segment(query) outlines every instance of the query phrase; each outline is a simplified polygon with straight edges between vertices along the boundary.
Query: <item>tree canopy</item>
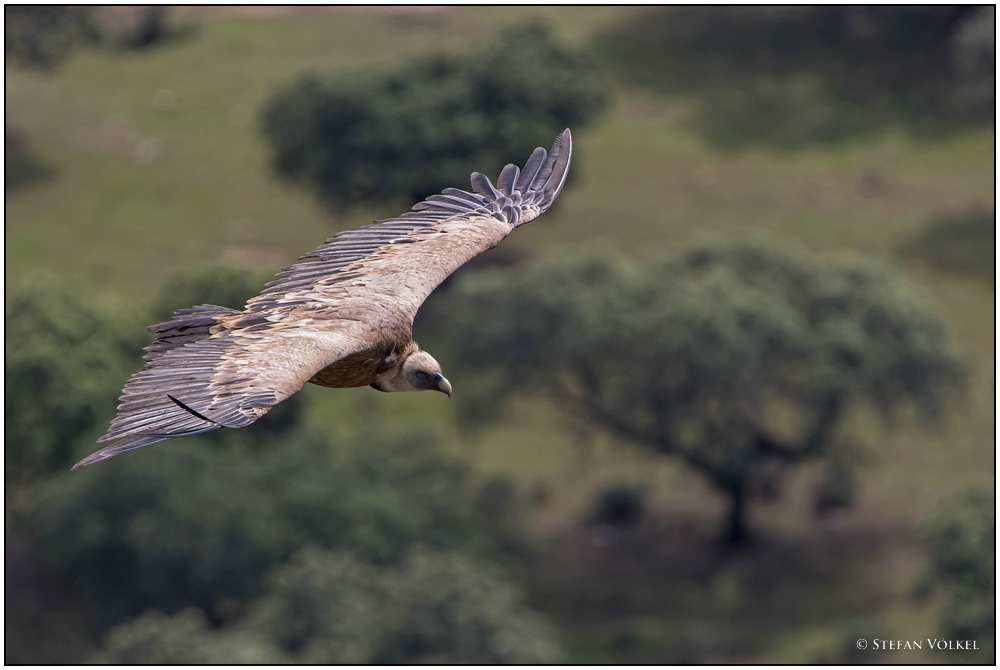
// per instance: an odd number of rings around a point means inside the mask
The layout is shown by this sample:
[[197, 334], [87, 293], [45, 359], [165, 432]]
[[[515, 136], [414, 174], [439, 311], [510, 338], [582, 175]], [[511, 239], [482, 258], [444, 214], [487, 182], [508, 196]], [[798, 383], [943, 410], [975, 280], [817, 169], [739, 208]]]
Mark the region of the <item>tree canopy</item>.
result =
[[124, 316], [81, 291], [50, 279], [35, 277], [31, 283], [15, 290], [8, 301], [5, 317], [5, 481], [22, 483], [70, 466], [80, 451], [99, 435], [102, 422], [111, 416], [121, 383], [141, 364], [142, 329], [135, 315]]
[[835, 141], [899, 125], [921, 130], [966, 129], [970, 123], [992, 124], [994, 104], [994, 7], [948, 6], [681, 7], [652, 9], [605, 32], [599, 39], [601, 51], [626, 81], [692, 97], [698, 104], [691, 121], [711, 143], [735, 149], [758, 143], [787, 148], [813, 143]]
[[959, 492], [945, 500], [943, 504], [925, 519], [922, 525], [922, 536], [931, 553], [932, 562], [925, 579], [926, 586], [937, 589], [946, 598], [941, 617], [941, 633], [949, 640], [977, 640], [979, 648], [974, 654], [959, 652], [954, 655], [955, 660], [971, 656], [979, 662], [991, 662], [995, 656], [996, 601], [995, 576], [995, 505], [993, 492], [985, 489], [972, 488]]
[[151, 612], [109, 631], [105, 650], [94, 660], [106, 663], [301, 663], [305, 664], [498, 663], [550, 663], [561, 659], [549, 624], [524, 606], [521, 592], [494, 566], [458, 553], [413, 550], [399, 566], [377, 567], [344, 554], [308, 546], [270, 574], [268, 592], [254, 604], [245, 618], [214, 631], [202, 611], [192, 607], [172, 616]]
[[964, 368], [936, 314], [886, 266], [859, 259], [816, 259], [759, 242], [701, 243], [670, 257], [633, 265], [606, 254], [562, 258], [530, 267], [479, 273], [458, 284], [449, 299], [452, 365], [481, 375], [462, 387], [489, 389], [467, 409], [478, 417], [498, 407], [498, 398], [530, 388], [545, 392], [573, 414], [635, 442], [683, 459], [732, 500], [727, 539], [737, 543], [745, 537], [744, 505], [756, 485], [787, 466], [808, 459], [822, 459], [843, 468], [847, 446], [837, 429], [848, 410], [862, 402], [888, 418], [900, 406], [911, 402], [927, 418], [937, 416], [948, 393], [962, 387]]
[[466, 185], [471, 171], [498, 172], [505, 163], [522, 163], [536, 146], [549, 146], [556, 135], [567, 127], [577, 128], [591, 121], [608, 102], [598, 71], [585, 54], [558, 44], [545, 26], [534, 24], [510, 28], [495, 41], [469, 53], [428, 55], [393, 70], [323, 73], [309, 72], [273, 95], [263, 110], [263, 129], [272, 151], [272, 164], [276, 173], [311, 189], [332, 208], [399, 200], [417, 201], [444, 188]]

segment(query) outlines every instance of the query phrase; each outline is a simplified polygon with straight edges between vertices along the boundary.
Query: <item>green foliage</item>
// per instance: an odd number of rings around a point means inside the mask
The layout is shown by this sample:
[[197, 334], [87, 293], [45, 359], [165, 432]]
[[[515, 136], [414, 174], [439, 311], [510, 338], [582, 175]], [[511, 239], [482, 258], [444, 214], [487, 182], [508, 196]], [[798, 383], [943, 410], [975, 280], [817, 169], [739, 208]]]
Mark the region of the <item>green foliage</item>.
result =
[[958, 77], [958, 87], [955, 94], [955, 102], [958, 106], [978, 115], [992, 115], [995, 107], [995, 35], [996, 7], [989, 4], [963, 19], [955, 34], [955, 65]]
[[521, 663], [554, 662], [560, 656], [546, 623], [522, 604], [522, 596], [494, 566], [454, 553], [439, 553], [414, 550], [398, 568], [377, 568], [340, 555], [306, 548], [289, 565], [276, 569], [268, 595], [260, 601], [251, 625], [270, 634], [301, 663]]
[[240, 632], [216, 633], [203, 612], [196, 608], [189, 608], [170, 617], [154, 610], [113, 629], [106, 635], [104, 648], [90, 661], [100, 664], [151, 664], [156, 665], [197, 664], [227, 665], [240, 664], [276, 664], [284, 660], [278, 650], [249, 634]]
[[601, 49], [626, 80], [670, 92], [693, 95], [700, 104], [693, 121], [709, 142], [734, 149], [758, 143], [787, 148], [866, 134], [883, 127], [901, 124], [936, 128], [944, 123], [960, 130], [970, 122], [987, 123], [993, 118], [992, 10], [969, 7], [716, 7], [667, 8], [652, 10], [606, 32], [599, 40]]
[[39, 159], [31, 149], [23, 133], [15, 129], [5, 127], [5, 152], [4, 156], [5, 164], [5, 190], [11, 190], [24, 187], [52, 176], [52, 169]]
[[[982, 489], [969, 489], [950, 498], [923, 523], [923, 536], [932, 556], [932, 565], [926, 580], [944, 593], [946, 600], [941, 620], [942, 634], [947, 640], [976, 640], [980, 649], [975, 658], [975, 662], [990, 662], [994, 658], [995, 642], [995, 504], [992, 492]], [[954, 652], [960, 658], [968, 657], [973, 651]]]
[[163, 6], [130, 7], [124, 6], [98, 8], [95, 14], [95, 21], [98, 27], [102, 44], [113, 49], [130, 50], [146, 49], [169, 42], [190, 37], [195, 30], [194, 24], [186, 23], [177, 23], [171, 20], [169, 9]]
[[86, 287], [37, 278], [8, 297], [5, 320], [5, 482], [22, 483], [69, 467], [112, 415], [121, 384], [139, 365], [140, 348], [144, 343], [138, 323], [107, 308], [91, 298]]
[[264, 573], [307, 542], [351, 551], [373, 563], [396, 563], [414, 542], [444, 549], [460, 548], [497, 559], [515, 549], [508, 534], [492, 539], [488, 516], [471, 491], [465, 467], [437, 453], [429, 439], [418, 436], [389, 437], [375, 432], [338, 457], [325, 442], [315, 438], [286, 436], [269, 448], [252, 454], [238, 448], [218, 449], [199, 439], [172, 442], [168, 448], [151, 448], [50, 479], [40, 486], [21, 517], [54, 568], [70, 576], [87, 593], [98, 627], [105, 627], [151, 608], [172, 612], [193, 604], [213, 614], [221, 598], [244, 600], [260, 596]]
[[509, 29], [495, 42], [467, 54], [426, 56], [393, 71], [358, 72], [352, 75], [308, 73], [270, 98], [263, 112], [263, 129], [273, 151], [274, 171], [315, 191], [322, 200], [334, 208], [402, 199], [419, 200], [444, 188], [466, 184], [472, 171], [498, 171], [505, 163], [522, 162], [536, 146], [546, 146], [567, 126], [578, 128], [593, 119], [606, 104], [606, 96], [595, 69], [586, 56], [557, 44], [543, 25], [529, 25]]
[[270, 273], [260, 273], [232, 267], [219, 266], [198, 270], [175, 277], [167, 282], [154, 300], [151, 311], [153, 320], [165, 321], [171, 319], [175, 310], [203, 304], [210, 304], [242, 310], [248, 300], [255, 296], [264, 288], [264, 284], [271, 279]]
[[919, 258], [939, 270], [977, 275], [992, 282], [995, 274], [995, 258], [996, 219], [994, 212], [983, 209], [973, 209], [936, 219], [917, 235], [901, 244], [898, 252], [905, 257]]
[[146, 48], [189, 36], [194, 32], [194, 26], [189, 24], [176, 24], [170, 21], [167, 7], [96, 7], [41, 5], [9, 5], [5, 8], [5, 55], [13, 63], [22, 67], [52, 70], [69, 57], [73, 51], [83, 45], [94, 45], [123, 50]]
[[81, 43], [95, 40], [97, 35], [96, 26], [93, 20], [91, 8], [85, 7], [46, 5], [8, 5], [4, 7], [5, 21], [5, 55], [11, 62], [24, 67], [51, 69], [67, 58], [74, 48]]
[[268, 593], [253, 605], [247, 617], [214, 633], [201, 611], [188, 609], [170, 618], [153, 612], [109, 631], [105, 650], [94, 660], [106, 663], [181, 663], [286, 662], [310, 664], [490, 663], [542, 663], [559, 661], [559, 650], [545, 621], [522, 604], [522, 595], [495, 567], [458, 554], [413, 550], [399, 567], [376, 567], [343, 554], [308, 546], [270, 576]]
[[[808, 459], [829, 457], [842, 443], [834, 439], [840, 419], [853, 403], [866, 402], [888, 417], [902, 404], [913, 403], [927, 419], [937, 416], [948, 393], [963, 386], [965, 368], [951, 348], [939, 317], [885, 267], [863, 260], [818, 260], [756, 242], [698, 244], [672, 257], [634, 267], [606, 254], [558, 259], [525, 270], [484, 272], [468, 278], [453, 290], [449, 311], [453, 316], [450, 367], [487, 374], [486, 394], [472, 405], [498, 407], [503, 396], [529, 389], [548, 393], [572, 413], [661, 452], [680, 457], [733, 498], [731, 539], [738, 539], [748, 485], [761, 468], [780, 468]], [[476, 388], [472, 380], [461, 382], [462, 388]]]

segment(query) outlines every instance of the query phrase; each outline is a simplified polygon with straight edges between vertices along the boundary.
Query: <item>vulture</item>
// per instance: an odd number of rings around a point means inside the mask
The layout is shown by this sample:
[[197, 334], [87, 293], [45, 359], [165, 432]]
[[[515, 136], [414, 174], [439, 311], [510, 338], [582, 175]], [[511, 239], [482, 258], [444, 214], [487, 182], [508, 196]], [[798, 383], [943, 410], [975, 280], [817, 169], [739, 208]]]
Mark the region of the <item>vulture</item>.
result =
[[384, 392], [434, 390], [451, 396], [452, 388], [435, 359], [412, 340], [412, 322], [422, 303], [439, 284], [467, 261], [501, 243], [515, 228], [538, 217], [552, 205], [565, 183], [571, 157], [571, 135], [568, 129], [558, 136], [549, 152], [536, 147], [521, 170], [512, 164], [503, 167], [495, 186], [483, 173], [471, 173], [472, 192], [449, 188], [417, 204], [401, 216], [339, 233], [283, 270], [241, 311], [209, 304], [176, 311], [171, 321], [149, 327], [156, 340], [144, 350], [145, 367], [126, 382], [112, 423], [99, 442], [112, 442], [76, 464], [74, 469], [165, 440], [251, 424], [308, 383], [337, 388], [370, 386]]

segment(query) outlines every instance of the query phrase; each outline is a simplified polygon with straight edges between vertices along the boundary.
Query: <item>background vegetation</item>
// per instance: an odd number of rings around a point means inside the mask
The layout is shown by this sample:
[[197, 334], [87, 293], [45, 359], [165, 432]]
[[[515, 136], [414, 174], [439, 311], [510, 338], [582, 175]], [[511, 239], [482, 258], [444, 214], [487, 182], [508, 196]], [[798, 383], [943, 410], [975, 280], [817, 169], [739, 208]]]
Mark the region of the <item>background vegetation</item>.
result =
[[[550, 662], [932, 662], [993, 659], [993, 494], [971, 491], [993, 485], [994, 326], [993, 249], [993, 9], [840, 9], [396, 8], [255, 8], [7, 14], [5, 367], [7, 662]], [[250, 429], [173, 442], [70, 473], [65, 468], [92, 449], [149, 337], [142, 327], [200, 301], [237, 307], [275, 271], [335, 232], [399, 213], [407, 198], [472, 168], [493, 174], [566, 125], [574, 129], [574, 175], [556, 208], [441, 288], [417, 318], [416, 338], [446, 364], [457, 398], [309, 388]], [[841, 252], [860, 254], [870, 290], [818, 334], [863, 354], [860, 368], [841, 368], [841, 379], [906, 381], [886, 366], [907, 351], [934, 353], [937, 371], [912, 386], [941, 404], [943, 423], [928, 431], [919, 405], [904, 401], [884, 424], [868, 399], [844, 412], [822, 458], [789, 469], [754, 460], [754, 493], [746, 510], [755, 540], [736, 550], [717, 541], [726, 503], [691, 466], [639, 447], [608, 423], [579, 420], [549, 385], [565, 361], [547, 356], [499, 361], [547, 345], [520, 312], [485, 331], [497, 344], [474, 351], [455, 337], [483, 324], [468, 297], [510, 281], [530, 298], [543, 276], [556, 289], [537, 297], [585, 318], [594, 304], [632, 322], [641, 342], [643, 308], [685, 324], [702, 313], [737, 315], [751, 305], [771, 333], [789, 333], [790, 304], [809, 282], [758, 280], [724, 261], [699, 279], [686, 277], [681, 260], [711, 249], [759, 249], [766, 268], [803, 268], [834, 284]], [[324, 147], [362, 187], [364, 171], [396, 170], [385, 193], [315, 178], [329, 168], [300, 171], [302, 189], [276, 178], [275, 157], [290, 146], [281, 124], [333, 94], [355, 101], [373, 130], [410, 122], [426, 143], [392, 145], [370, 166], [371, 145]], [[979, 655], [955, 656], [928, 650], [859, 654], [856, 638], [921, 639], [934, 636], [981, 639]], [[906, 350], [864, 336], [862, 313], [875, 309], [913, 335]], [[765, 402], [774, 436], [799, 435], [796, 411]], [[434, 110], [402, 111], [421, 96], [389, 83], [428, 76]], [[607, 284], [558, 268], [585, 268], [597, 245], [602, 272], [629, 278]], [[469, 102], [495, 62], [511, 69], [493, 85], [492, 103]], [[619, 290], [635, 284], [655, 299], [621, 311]], [[476, 119], [460, 152], [451, 143], [464, 130], [434, 118]], [[577, 345], [595, 344], [601, 320], [586, 317]], [[619, 372], [649, 356], [643, 351], [608, 365]], [[443, 168], [411, 183], [413, 165]], [[531, 373], [515, 384], [503, 376], [515, 368]], [[315, 81], [319, 98], [304, 96], [303, 81]], [[769, 242], [731, 244], [751, 233]], [[489, 265], [521, 267], [478, 275]], [[532, 337], [503, 341], [519, 327]]]

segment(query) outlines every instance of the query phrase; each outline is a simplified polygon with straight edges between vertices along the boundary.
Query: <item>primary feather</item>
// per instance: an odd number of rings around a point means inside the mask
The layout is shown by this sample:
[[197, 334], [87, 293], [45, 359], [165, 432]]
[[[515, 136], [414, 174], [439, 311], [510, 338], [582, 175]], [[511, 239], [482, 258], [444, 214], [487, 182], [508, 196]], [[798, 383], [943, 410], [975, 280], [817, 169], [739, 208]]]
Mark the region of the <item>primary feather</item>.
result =
[[249, 425], [309, 382], [334, 387], [372, 386], [384, 390], [452, 390], [431, 357], [419, 351], [410, 334], [415, 313], [434, 288], [467, 261], [498, 244], [517, 227], [535, 218], [550, 207], [564, 186], [572, 151], [569, 129], [559, 135], [549, 152], [537, 147], [521, 170], [510, 164], [501, 171], [496, 187], [481, 172], [471, 174], [472, 192], [450, 188], [421, 202], [401, 216], [338, 234], [300, 260], [315, 259], [286, 267], [241, 311], [209, 305], [176, 311], [173, 320], [149, 327], [158, 337], [145, 351], [146, 369], [133, 375], [124, 387], [117, 414], [100, 442], [114, 442], [74, 465], [76, 469], [127, 451], [177, 437]]

